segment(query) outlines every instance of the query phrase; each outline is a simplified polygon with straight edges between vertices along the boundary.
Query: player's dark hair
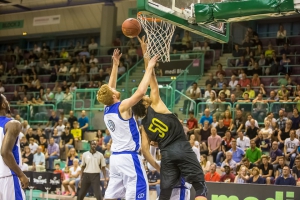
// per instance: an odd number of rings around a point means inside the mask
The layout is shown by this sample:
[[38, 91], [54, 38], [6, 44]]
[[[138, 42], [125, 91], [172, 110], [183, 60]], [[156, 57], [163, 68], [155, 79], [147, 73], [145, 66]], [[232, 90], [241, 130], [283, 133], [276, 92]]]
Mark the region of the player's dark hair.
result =
[[143, 99], [141, 99], [137, 104], [132, 107], [132, 110], [134, 115], [141, 118], [145, 116], [146, 114], [146, 108], [144, 104], [143, 103]]

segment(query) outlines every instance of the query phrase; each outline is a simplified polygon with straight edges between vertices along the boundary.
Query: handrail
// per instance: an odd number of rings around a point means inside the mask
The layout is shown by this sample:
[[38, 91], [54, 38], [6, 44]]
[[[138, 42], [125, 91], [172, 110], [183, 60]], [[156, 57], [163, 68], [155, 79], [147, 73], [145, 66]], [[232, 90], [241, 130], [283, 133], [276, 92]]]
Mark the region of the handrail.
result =
[[[197, 109], [196, 105], [197, 107], [196, 102], [196, 101], [192, 99], [180, 91], [175, 89], [174, 91], [175, 91], [174, 97], [175, 95], [176, 97], [176, 93], [177, 93], [182, 96], [186, 98], [186, 100], [188, 100], [194, 104], [194, 108], [193, 112], [194, 110], [194, 114], [196, 117]], [[185, 118], [186, 119], [188, 119], [188, 110], [190, 109], [186, 109]], [[174, 104], [175, 106], [175, 103]]]

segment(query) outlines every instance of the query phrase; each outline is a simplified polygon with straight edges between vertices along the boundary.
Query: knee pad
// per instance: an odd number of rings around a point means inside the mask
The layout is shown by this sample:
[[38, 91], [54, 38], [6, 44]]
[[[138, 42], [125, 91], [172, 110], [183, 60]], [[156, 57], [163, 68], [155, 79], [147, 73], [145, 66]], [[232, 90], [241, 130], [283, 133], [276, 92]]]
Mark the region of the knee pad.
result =
[[206, 197], [207, 195], [208, 190], [206, 185], [204, 181], [200, 181], [202, 182], [196, 182], [192, 183], [193, 186], [196, 192], [196, 197], [199, 196], [201, 196]]
[[161, 189], [160, 196], [159, 195], [159, 200], [170, 200], [172, 193], [172, 188], [170, 189]]

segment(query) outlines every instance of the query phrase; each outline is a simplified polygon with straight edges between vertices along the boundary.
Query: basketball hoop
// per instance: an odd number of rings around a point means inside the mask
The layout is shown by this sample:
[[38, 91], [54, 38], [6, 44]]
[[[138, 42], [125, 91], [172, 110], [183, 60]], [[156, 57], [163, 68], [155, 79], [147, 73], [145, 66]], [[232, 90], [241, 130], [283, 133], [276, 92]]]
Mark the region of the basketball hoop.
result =
[[170, 46], [171, 42], [176, 26], [165, 21], [157, 18], [149, 17], [141, 13], [138, 13], [137, 19], [138, 19], [147, 35], [147, 41], [148, 45], [147, 47], [147, 51], [144, 56], [145, 57], [151, 59], [153, 56], [158, 55], [160, 56], [159, 61], [166, 62], [170, 62]]

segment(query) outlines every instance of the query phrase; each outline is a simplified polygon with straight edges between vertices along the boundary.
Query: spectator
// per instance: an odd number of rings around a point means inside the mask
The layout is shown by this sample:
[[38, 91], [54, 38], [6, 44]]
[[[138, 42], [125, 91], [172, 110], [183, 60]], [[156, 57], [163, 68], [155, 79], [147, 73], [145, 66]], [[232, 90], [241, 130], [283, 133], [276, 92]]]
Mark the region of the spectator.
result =
[[244, 166], [240, 166], [240, 168], [235, 178], [234, 183], [237, 183], [242, 184], [247, 183], [247, 182], [249, 178], [249, 176], [247, 174], [247, 168]]
[[226, 95], [226, 98], [229, 98], [231, 93], [232, 92], [228, 89], [227, 88], [227, 84], [225, 83], [223, 83], [222, 88], [222, 90], [220, 90], [218, 95], [220, 96], [222, 92], [223, 93]]
[[60, 148], [61, 152], [64, 151], [65, 151], [65, 154], [68, 155], [69, 148], [70, 149], [75, 147], [74, 142], [74, 138], [72, 134], [70, 134], [70, 131], [69, 126], [66, 126], [65, 130], [61, 136], [60, 144]]
[[236, 163], [238, 165], [240, 164], [245, 154], [244, 150], [238, 147], [237, 148], [237, 143], [236, 139], [232, 139], [231, 144], [232, 148], [229, 150], [232, 154], [232, 158]]
[[216, 92], [213, 90], [212, 89], [211, 85], [209, 84], [206, 85], [206, 90], [204, 94], [204, 98], [207, 99], [211, 97], [210, 93], [211, 94], [212, 91], [216, 97]]
[[225, 174], [221, 176], [220, 181], [220, 182], [231, 183], [229, 182], [233, 183], [235, 179], [235, 177], [233, 173], [231, 173], [231, 169], [229, 165], [224, 165], [224, 168]]
[[186, 46], [187, 42], [190, 42], [191, 44], [192, 40], [192, 39], [189, 33], [190, 32], [185, 30], [184, 33], [184, 35], [182, 39], [182, 45], [185, 46]]
[[42, 149], [43, 148], [39, 147], [38, 146], [37, 151], [34, 155], [33, 162], [33, 171], [40, 172], [45, 170], [45, 156], [43, 152], [42, 153]]
[[234, 91], [232, 92], [236, 97], [237, 98], [242, 98], [243, 96], [244, 91], [241, 90], [241, 85], [239, 84], [237, 84]]
[[277, 46], [278, 46], [282, 45], [286, 43], [286, 31], [283, 26], [284, 25], [279, 25], [279, 30], [277, 32], [277, 37], [276, 42]]
[[279, 156], [278, 159], [278, 164], [274, 165], [276, 166], [273, 165], [273, 166], [275, 170], [275, 179], [276, 179], [280, 176], [282, 176], [283, 168], [283, 167], [288, 165], [285, 164], [285, 160], [283, 156]]
[[256, 142], [253, 140], [251, 140], [250, 143], [250, 148], [246, 150], [246, 154], [245, 157], [249, 159], [249, 161], [255, 165], [258, 165], [260, 163], [261, 159], [261, 151], [260, 149], [256, 147]]
[[262, 159], [262, 164], [260, 166], [260, 173], [262, 177], [266, 179], [266, 184], [267, 184], [271, 185], [274, 180], [274, 178], [273, 165], [268, 162], [269, 158], [268, 156], [264, 155], [260, 158]]
[[204, 154], [203, 153], [200, 157], [200, 164], [203, 170], [204, 175], [205, 174], [209, 172], [210, 171], [210, 167], [211, 165], [210, 161], [207, 160], [207, 156]]
[[119, 66], [118, 67], [118, 77], [121, 77], [126, 71], [126, 67], [125, 67], [123, 62], [120, 62]]
[[104, 156], [106, 163], [107, 167], [109, 168], [110, 161], [110, 157], [112, 153], [111, 150], [111, 143], [107, 143], [106, 148], [104, 155]]
[[76, 120], [77, 122], [77, 118], [78, 117], [74, 116], [74, 111], [71, 110], [69, 113], [69, 116], [68, 121], [70, 125], [71, 129], [73, 129], [73, 124]]
[[216, 162], [216, 156], [217, 156], [220, 149], [221, 141], [222, 141], [220, 136], [217, 135], [217, 132], [215, 128], [211, 128], [211, 136], [209, 136], [207, 141], [208, 145], [208, 152], [209, 150], [208, 154], [213, 156], [213, 161]]
[[229, 166], [231, 171], [234, 173], [235, 173], [236, 168], [237, 164], [236, 163], [232, 158], [232, 152], [228, 151], [224, 154], [226, 154], [226, 159], [222, 162], [221, 167], [221, 171], [223, 172], [225, 171], [226, 173], [226, 169], [225, 166]]
[[87, 132], [89, 125], [89, 120], [87, 116], [86, 117], [86, 113], [84, 109], [81, 113], [81, 117], [79, 118], [78, 119], [79, 127], [82, 131], [82, 135], [81, 139], [85, 140], [84, 139], [84, 135], [86, 130]]
[[60, 153], [59, 149], [59, 145], [54, 142], [54, 138], [50, 138], [48, 147], [46, 152], [45, 159], [49, 161], [49, 169], [52, 170], [53, 170], [53, 168], [54, 160], [59, 158]]
[[286, 139], [289, 138], [290, 134], [290, 132], [292, 129], [292, 122], [291, 120], [287, 120], [285, 128], [278, 131], [278, 141], [280, 142], [279, 147], [281, 149], [283, 149], [284, 145]]
[[280, 53], [281, 55], [286, 54], [287, 55], [291, 54], [291, 50], [288, 48], [288, 44], [286, 43], [284, 43], [283, 47], [280, 51]]
[[42, 147], [42, 151], [45, 155], [48, 147], [48, 145], [47, 140], [45, 136], [43, 135], [42, 134], [39, 138], [39, 146]]
[[245, 119], [244, 119], [242, 110], [238, 109], [236, 111], [236, 116], [234, 120], [233, 119], [233, 123], [235, 127], [237, 133], [241, 131], [242, 131], [242, 130], [244, 127], [245, 123]]
[[293, 168], [294, 163], [297, 153], [297, 149], [299, 145], [299, 141], [296, 137], [295, 131], [293, 130], [291, 130], [290, 133], [290, 138], [287, 138], [284, 142], [285, 146], [284, 149], [284, 153], [285, 157], [287, 160], [290, 159], [290, 168]]
[[209, 83], [211, 86], [211, 87], [215, 87], [217, 83], [215, 79], [213, 78], [213, 74], [211, 73], [210, 72], [209, 77], [206, 81], [205, 83], [206, 87]]
[[93, 64], [98, 64], [98, 62], [99, 62], [97, 58], [94, 58], [96, 57], [92, 54], [89, 61], [90, 64], [95, 63]]
[[95, 42], [94, 38], [91, 38], [91, 42], [88, 46], [89, 51], [92, 55], [93, 54], [97, 53], [98, 44]]
[[[192, 99], [196, 101], [197, 101], [198, 98], [201, 98], [201, 91], [196, 82], [194, 82], [191, 87], [188, 88], [186, 94]], [[186, 110], [189, 103], [190, 103], [189, 111], [190, 111], [194, 110], [194, 106], [189, 100], [185, 100], [184, 103], [183, 109], [183, 113], [186, 113]]]
[[267, 65], [267, 61], [265, 57], [265, 54], [261, 53], [260, 56], [260, 60], [259, 58], [258, 63], [259, 67], [262, 67]]
[[246, 89], [243, 95], [243, 97], [246, 92], [249, 96], [249, 98], [255, 98], [255, 91], [252, 89], [250, 84], [249, 83], [246, 87]]
[[235, 88], [238, 84], [238, 80], [236, 80], [236, 76], [234, 74], [233, 76], [232, 74], [231, 79], [229, 83], [229, 85], [231, 89], [232, 90], [236, 89]]
[[60, 54], [60, 58], [67, 59], [69, 56], [68, 52], [64, 49], [66, 48], [62, 48], [62, 50]]
[[249, 178], [248, 183], [253, 184], [265, 184], [266, 182], [264, 178], [260, 176], [260, 172], [258, 168], [257, 167], [253, 167], [252, 170], [252, 174], [253, 176]]
[[196, 136], [197, 141], [201, 142], [200, 143], [200, 146], [204, 151], [207, 150], [207, 142], [208, 138], [211, 134], [211, 130], [209, 126], [209, 122], [208, 121], [204, 121], [203, 127], [201, 126], [200, 125], [200, 130], [198, 134], [199, 135], [195, 134]]
[[297, 130], [299, 127], [300, 121], [300, 117], [299, 112], [297, 108], [294, 108], [293, 111], [293, 116], [291, 117], [292, 123], [292, 127], [290, 127], [294, 130]]
[[[213, 162], [210, 166], [210, 171], [205, 174], [205, 181], [210, 182], [220, 182], [220, 176], [216, 171], [216, 164], [214, 163]], [[229, 171], [230, 173], [230, 168]]]
[[238, 84], [242, 86], [240, 87], [247, 87], [248, 84], [250, 87], [251, 82], [250, 79], [248, 79], [246, 74], [244, 72], [242, 75], [242, 78], [240, 79]]
[[249, 170], [251, 170], [254, 166], [254, 164], [249, 161], [249, 159], [244, 157], [242, 160], [242, 164]]
[[275, 53], [275, 51], [270, 43], [268, 46], [268, 48], [265, 52], [265, 57], [267, 58], [271, 58], [273, 53], [274, 51]]
[[273, 141], [272, 146], [270, 152], [270, 159], [271, 157], [270, 163], [273, 165], [277, 165], [279, 161], [279, 158], [282, 157], [283, 153], [282, 152], [278, 147], [278, 143], [277, 141]]
[[282, 176], [280, 176], [276, 179], [275, 184], [276, 185], [283, 185], [296, 186], [296, 182], [294, 177], [290, 174], [290, 168], [288, 166], [284, 166], [283, 168], [283, 172]]
[[[247, 127], [246, 130], [246, 135], [250, 138], [248, 139], [252, 140], [256, 141], [258, 138], [258, 134], [259, 130], [258, 125], [256, 120], [252, 119], [250, 119], [250, 126], [248, 126], [247, 121], [245, 126]], [[248, 118], [249, 120], [249, 117]]]
[[225, 156], [226, 152], [230, 150], [231, 148], [231, 143], [232, 139], [230, 131], [227, 130], [225, 134], [225, 137], [222, 138], [222, 141], [220, 147], [221, 145], [221, 150], [218, 152], [216, 160], [216, 164], [219, 166], [221, 166], [222, 162], [221, 164], [221, 158]]
[[199, 123], [200, 126], [203, 126], [205, 121], [208, 121], [209, 125], [213, 122], [212, 116], [210, 114], [210, 110], [209, 109], [205, 109], [204, 111], [204, 115], [200, 118]]
[[250, 139], [248, 137], [244, 136], [243, 132], [241, 131], [238, 132], [237, 145], [238, 147], [245, 151], [246, 150], [250, 147]]
[[60, 168], [60, 163], [56, 163], [55, 166], [55, 171], [54, 169], [53, 174], [60, 174], [61, 178], [61, 181], [63, 181], [64, 175], [63, 177], [63, 172]]
[[32, 154], [35, 154], [37, 151], [38, 147], [39, 147], [37, 143], [35, 143], [34, 138], [31, 137], [29, 140], [29, 147]]
[[296, 164], [292, 169], [293, 175], [297, 183], [297, 186], [300, 186], [300, 156], [297, 156], [295, 160], [295, 164]]
[[160, 194], [160, 173], [156, 171], [154, 167], [152, 167], [148, 162], [148, 166], [149, 172], [147, 173], [149, 188], [149, 190], [156, 190], [157, 196], [158, 198]]
[[[75, 189], [75, 182], [76, 178], [78, 178], [81, 172], [81, 168], [78, 163], [79, 163], [79, 161], [78, 159], [74, 159], [73, 163], [75, 164], [70, 168], [69, 173], [69, 178], [63, 181], [62, 183], [65, 190], [65, 194], [66, 196], [71, 194], [72, 197], [74, 197], [76, 192]], [[72, 190], [72, 191], [70, 194], [69, 185]]]
[[28, 170], [30, 171], [32, 170], [33, 160], [33, 154], [32, 154], [30, 149], [29, 146], [25, 146], [24, 149], [24, 151], [22, 155], [22, 163], [24, 163], [28, 165]]
[[[30, 138], [32, 138], [37, 141], [39, 141], [39, 139], [38, 135], [34, 134], [32, 128], [28, 128], [28, 129], [27, 133], [24, 133], [27, 141], [30, 141]], [[27, 122], [25, 119], [24, 123], [26, 121]], [[22, 133], [24, 132], [22, 131], [21, 131]]]
[[194, 131], [197, 127], [198, 129], [198, 124], [197, 120], [194, 116], [194, 112], [192, 111], [190, 111], [189, 114], [189, 119], [187, 121], [187, 123], [186, 123], [189, 130], [187, 134], [188, 134], [189, 137], [191, 134], [194, 134]]
[[82, 129], [79, 128], [79, 123], [76, 121], [72, 122], [74, 123], [73, 126], [75, 128], [71, 129], [71, 133], [73, 136], [75, 141], [82, 140]]
[[226, 132], [228, 131], [228, 127], [224, 126], [224, 123], [222, 119], [220, 119], [217, 126], [216, 127], [217, 133], [222, 139], [224, 137]]
[[220, 74], [219, 72], [218, 76], [218, 80], [217, 78], [216, 83], [218, 88], [222, 88], [224, 83], [227, 84], [227, 82], [223, 75], [224, 74]]
[[77, 152], [76, 152], [75, 148], [70, 148], [70, 149], [67, 155], [66, 162], [68, 167], [74, 166], [73, 165], [74, 158], [75, 159], [79, 159], [78, 156]]
[[215, 74], [215, 75], [217, 78], [219, 74], [222, 74], [225, 78], [226, 76], [226, 72], [223, 70], [222, 65], [223, 64], [219, 63], [217, 65], [217, 70]]

